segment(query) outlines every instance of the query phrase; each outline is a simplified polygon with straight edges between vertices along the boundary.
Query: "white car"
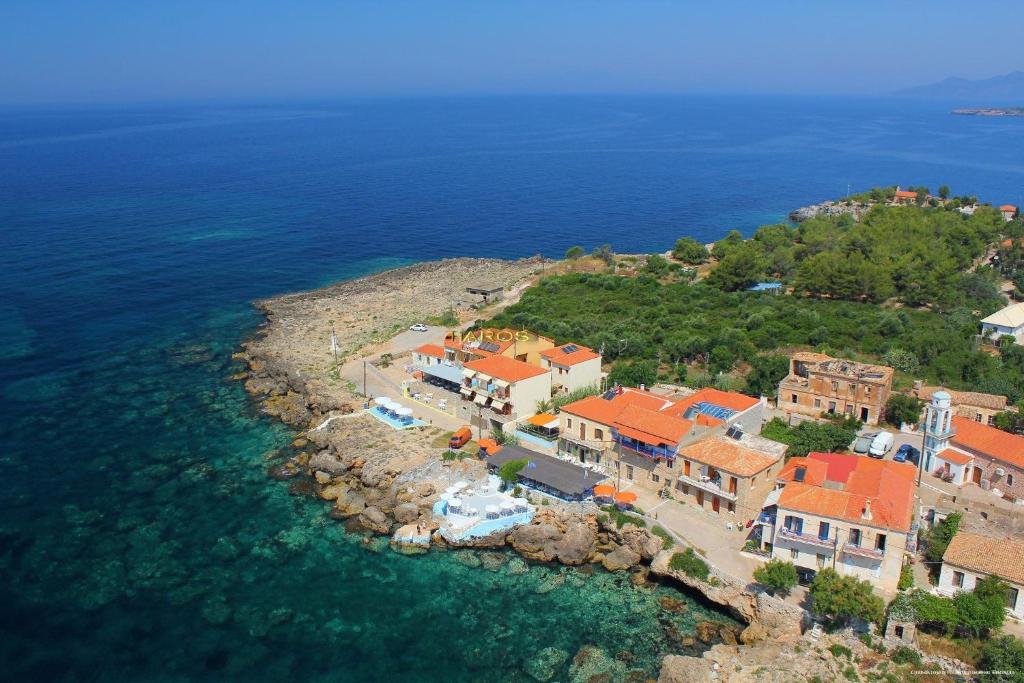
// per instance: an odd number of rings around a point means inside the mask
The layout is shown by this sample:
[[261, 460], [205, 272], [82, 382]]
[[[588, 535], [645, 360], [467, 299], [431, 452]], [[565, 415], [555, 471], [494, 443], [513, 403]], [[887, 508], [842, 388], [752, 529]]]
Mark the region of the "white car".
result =
[[423, 324], [418, 323], [409, 327], [410, 331], [423, 332], [427, 332], [429, 328]]
[[878, 458], [883, 458], [888, 451], [892, 448], [894, 441], [893, 433], [882, 431], [874, 438], [869, 449], [869, 455]]

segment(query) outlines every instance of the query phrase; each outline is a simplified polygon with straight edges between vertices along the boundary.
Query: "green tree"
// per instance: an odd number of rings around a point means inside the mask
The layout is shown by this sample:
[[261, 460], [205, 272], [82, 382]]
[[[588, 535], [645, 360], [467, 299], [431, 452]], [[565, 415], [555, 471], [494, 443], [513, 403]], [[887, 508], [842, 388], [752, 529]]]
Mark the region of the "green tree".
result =
[[752, 242], [742, 242], [728, 247], [726, 254], [715, 267], [707, 278], [707, 283], [724, 291], [734, 291], [746, 289], [755, 283], [764, 276], [767, 263], [761, 251]]
[[785, 442], [789, 444], [787, 451], [788, 455], [804, 456], [811, 452], [834, 452], [844, 450], [849, 447], [856, 436], [856, 430], [848, 426], [829, 423], [821, 423], [806, 421], [791, 429]]
[[906, 350], [894, 347], [889, 350], [881, 358], [883, 364], [906, 373], [915, 373], [919, 368], [919, 362], [915, 354]]
[[977, 669], [981, 671], [992, 672], [1006, 672], [1004, 673], [991, 673], [979, 674], [978, 680], [988, 683], [1024, 683], [1024, 642], [1014, 636], [1002, 635], [987, 641], [983, 647]]
[[678, 260], [690, 265], [695, 265], [703, 263], [708, 260], [708, 252], [704, 245], [689, 237], [683, 237], [676, 241], [672, 251], [673, 257]]
[[583, 256], [585, 252], [582, 247], [577, 245], [569, 248], [565, 253], [565, 258], [569, 260], [574, 260], [579, 258]]
[[870, 583], [851, 576], [842, 576], [829, 567], [818, 572], [811, 584], [809, 592], [812, 599], [813, 611], [820, 616], [834, 623], [845, 623], [852, 619], [859, 619], [866, 622], [881, 624], [884, 612], [884, 603], [880, 597], [874, 594]]
[[1001, 430], [1018, 435], [1024, 434], [1024, 413], [1005, 411], [993, 415], [993, 426]]
[[938, 195], [944, 200], [948, 198], [950, 194], [950, 189], [948, 185], [943, 184], [939, 186], [938, 191]]
[[773, 559], [763, 564], [754, 571], [753, 576], [757, 582], [765, 586], [770, 593], [778, 595], [788, 595], [791, 590], [798, 582], [797, 572], [792, 562], [785, 561], [778, 559]]
[[1005, 610], [1008, 586], [1003, 580], [994, 575], [978, 580], [972, 593], [959, 593], [954, 599], [958, 615], [958, 626], [976, 637], [984, 637], [991, 631], [999, 629], [1003, 624], [1006, 612]]
[[524, 458], [507, 462], [499, 468], [498, 476], [505, 485], [507, 487], [516, 483], [520, 473], [528, 464], [528, 460]]
[[657, 380], [657, 367], [654, 361], [617, 362], [609, 374], [609, 383], [617, 383], [624, 386], [636, 387], [642, 384], [649, 386], [653, 385]]
[[885, 418], [891, 424], [897, 426], [904, 424], [916, 424], [920, 418], [922, 410], [924, 406], [924, 402], [915, 397], [903, 394], [891, 394], [887, 402], [885, 408]]
[[751, 371], [747, 374], [745, 392], [754, 396], [774, 396], [780, 381], [788, 374], [789, 366], [789, 358], [781, 355], [767, 355], [765, 356], [756, 356], [750, 360]]
[[665, 258], [658, 254], [652, 254], [647, 256], [642, 272], [648, 273], [657, 277], [664, 276], [669, 270], [669, 263]]
[[383, 353], [380, 357], [378, 364], [381, 368], [386, 368], [390, 366], [393, 362], [393, 355], [390, 353]]
[[952, 538], [958, 531], [962, 517], [962, 513], [951, 513], [943, 520], [930, 529], [926, 538], [925, 557], [933, 568], [942, 562], [942, 558]]
[[605, 244], [595, 248], [592, 252], [593, 256], [603, 261], [606, 265], [610, 266], [614, 264], [615, 255], [610, 244]]

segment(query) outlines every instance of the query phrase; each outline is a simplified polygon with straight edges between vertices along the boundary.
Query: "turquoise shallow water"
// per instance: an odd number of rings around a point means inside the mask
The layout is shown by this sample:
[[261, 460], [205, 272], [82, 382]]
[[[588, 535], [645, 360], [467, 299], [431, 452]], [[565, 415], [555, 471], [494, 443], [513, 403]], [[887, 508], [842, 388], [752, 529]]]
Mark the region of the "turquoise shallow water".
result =
[[266, 455], [292, 440], [286, 429], [257, 415], [231, 376], [230, 352], [261, 322], [249, 303], [259, 297], [315, 286], [422, 259], [456, 255], [522, 256], [608, 242], [621, 250], [662, 250], [684, 231], [710, 241], [733, 227], [748, 230], [804, 204], [877, 183], [948, 183], [956, 191], [1018, 203], [1024, 182], [1024, 128], [1019, 121], [950, 117], [942, 106], [853, 101], [636, 97], [352, 102], [281, 108], [0, 112], [0, 681], [382, 680], [483, 681], [523, 679], [523, 664], [549, 645], [571, 654], [591, 643], [650, 676], [672, 639], [710, 612], [693, 603], [681, 616], [659, 611], [658, 598], [674, 591], [623, 588], [624, 577], [534, 568], [523, 574], [469, 567], [472, 555], [435, 553], [414, 559], [372, 550], [325, 515], [325, 505], [266, 477]]

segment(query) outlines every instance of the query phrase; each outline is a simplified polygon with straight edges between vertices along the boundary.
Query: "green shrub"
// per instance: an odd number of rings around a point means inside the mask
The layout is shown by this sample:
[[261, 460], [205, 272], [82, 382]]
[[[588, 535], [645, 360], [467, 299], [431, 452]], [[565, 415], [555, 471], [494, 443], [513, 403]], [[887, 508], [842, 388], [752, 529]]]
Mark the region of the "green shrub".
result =
[[638, 516], [626, 513], [620, 510], [614, 505], [609, 505], [601, 508], [607, 515], [617, 528], [621, 528], [627, 524], [633, 524], [642, 528], [646, 528], [646, 521]]
[[660, 526], [656, 525], [651, 528], [651, 533], [662, 539], [662, 548], [665, 550], [669, 549], [674, 546], [675, 542], [671, 535], [663, 528]]
[[922, 663], [922, 659], [920, 653], [913, 649], [905, 646], [899, 646], [893, 650], [890, 656], [892, 662], [898, 665], [911, 664], [919, 667]]
[[911, 564], [904, 564], [902, 568], [898, 584], [898, 590], [906, 590], [913, 587], [914, 583], [913, 569]]
[[708, 565], [695, 554], [692, 548], [687, 548], [686, 551], [674, 553], [669, 562], [670, 569], [681, 571], [691, 577], [707, 582], [710, 571]]
[[833, 644], [828, 649], [832, 654], [836, 658], [844, 657], [852, 660], [852, 652], [849, 648], [839, 644]]
[[772, 559], [756, 569], [753, 573], [754, 580], [765, 586], [771, 594], [787, 595], [798, 582], [797, 572], [792, 562], [776, 559]]

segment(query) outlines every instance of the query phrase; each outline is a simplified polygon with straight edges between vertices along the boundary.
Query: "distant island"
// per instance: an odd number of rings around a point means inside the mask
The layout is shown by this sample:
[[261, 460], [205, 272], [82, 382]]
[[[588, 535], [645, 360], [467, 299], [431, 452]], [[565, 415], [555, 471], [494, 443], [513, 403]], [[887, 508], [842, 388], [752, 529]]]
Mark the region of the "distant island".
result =
[[985, 79], [974, 80], [954, 77], [944, 79], [938, 82], [898, 90], [893, 94], [903, 97], [971, 101], [971, 105], [986, 102], [1019, 102], [1024, 105], [1024, 71], [1014, 71], [1009, 73]]
[[1008, 107], [1004, 108], [960, 108], [952, 110], [952, 114], [963, 115], [1001, 117], [1007, 116], [1016, 117], [1024, 116], [1024, 107]]

